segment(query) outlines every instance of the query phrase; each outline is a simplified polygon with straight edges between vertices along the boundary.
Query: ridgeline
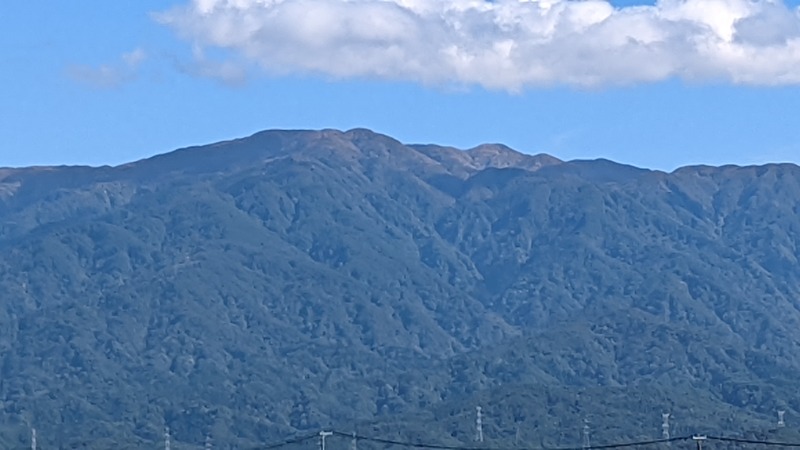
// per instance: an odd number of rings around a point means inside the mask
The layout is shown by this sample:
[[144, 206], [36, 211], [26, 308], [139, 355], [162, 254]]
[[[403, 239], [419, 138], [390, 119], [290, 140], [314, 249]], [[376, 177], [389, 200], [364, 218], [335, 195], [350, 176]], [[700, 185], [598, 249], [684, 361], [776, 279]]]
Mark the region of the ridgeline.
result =
[[[475, 405], [483, 406], [485, 435], [492, 447], [573, 447], [582, 445], [584, 422], [596, 444], [661, 438], [662, 413], [669, 412], [673, 435], [708, 434], [799, 441], [800, 399], [796, 386], [800, 363], [800, 168], [795, 165], [688, 167], [666, 174], [601, 160], [564, 162], [547, 155], [526, 155], [496, 143], [465, 151], [433, 145], [405, 145], [389, 137], [361, 129], [348, 131], [265, 131], [247, 138], [182, 150], [117, 167], [61, 167], [0, 169], [0, 448], [26, 447], [31, 426], [38, 430], [40, 447], [153, 448], [169, 426], [173, 448], [200, 448], [210, 435], [216, 448], [249, 447], [331, 427], [395, 440], [461, 445], [474, 441]], [[778, 410], [785, 411], [786, 427], [775, 431]]]

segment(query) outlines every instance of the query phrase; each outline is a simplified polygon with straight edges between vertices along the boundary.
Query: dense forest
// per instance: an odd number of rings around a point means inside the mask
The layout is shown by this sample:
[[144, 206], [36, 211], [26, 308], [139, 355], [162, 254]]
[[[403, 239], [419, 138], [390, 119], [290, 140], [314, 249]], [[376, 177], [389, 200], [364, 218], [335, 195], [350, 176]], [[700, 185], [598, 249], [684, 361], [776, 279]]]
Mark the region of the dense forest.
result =
[[[267, 131], [242, 139], [186, 149], [116, 167], [44, 167], [0, 170], [0, 449], [28, 446], [30, 427], [36, 427], [41, 448], [152, 448], [169, 426], [173, 448], [201, 448], [209, 435], [217, 448], [255, 446], [329, 428], [392, 439], [474, 445], [476, 406], [482, 406], [485, 446], [580, 447], [586, 425], [595, 444], [661, 438], [662, 413], [670, 413], [672, 435], [778, 436], [790, 441], [800, 426], [800, 395], [795, 387], [800, 361], [800, 168], [794, 165], [686, 167], [667, 174], [602, 160], [565, 162], [547, 155], [527, 155], [495, 143], [464, 150], [432, 145], [407, 145], [383, 135], [361, 130]], [[785, 411], [786, 428], [775, 430], [778, 410]]]

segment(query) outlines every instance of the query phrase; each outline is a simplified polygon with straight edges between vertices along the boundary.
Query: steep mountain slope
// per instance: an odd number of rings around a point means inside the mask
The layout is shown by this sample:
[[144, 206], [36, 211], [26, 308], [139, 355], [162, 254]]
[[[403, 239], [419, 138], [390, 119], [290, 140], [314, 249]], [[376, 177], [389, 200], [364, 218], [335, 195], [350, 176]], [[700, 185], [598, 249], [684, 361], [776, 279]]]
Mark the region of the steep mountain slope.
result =
[[199, 445], [209, 433], [219, 446], [250, 445], [332, 425], [434, 441], [469, 442], [474, 404], [487, 404], [488, 436], [504, 444], [578, 445], [581, 432], [563, 430], [588, 417], [599, 441], [658, 436], [661, 411], [670, 409], [686, 432], [737, 432], [771, 427], [776, 408], [800, 416], [800, 401], [791, 383], [800, 366], [799, 293], [800, 168], [788, 164], [756, 167], [688, 167], [668, 175], [603, 161], [562, 162], [546, 155], [528, 156], [495, 143], [466, 151], [430, 145], [404, 145], [389, 137], [360, 130], [266, 131], [244, 139], [181, 150], [119, 167], [2, 169], [0, 173], [0, 419], [0, 444], [21, 445], [29, 424], [37, 427], [45, 444], [123, 442], [136, 446], [159, 440], [165, 423], [172, 428], [176, 445]]

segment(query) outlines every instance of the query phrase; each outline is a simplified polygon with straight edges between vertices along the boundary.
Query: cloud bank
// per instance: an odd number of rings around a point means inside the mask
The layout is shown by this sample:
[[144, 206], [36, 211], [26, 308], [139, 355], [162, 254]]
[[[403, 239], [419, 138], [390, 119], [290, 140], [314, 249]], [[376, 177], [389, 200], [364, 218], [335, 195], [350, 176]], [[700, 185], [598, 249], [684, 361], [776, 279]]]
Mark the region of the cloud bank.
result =
[[753, 85], [800, 85], [800, 10], [787, 7], [781, 0], [661, 0], [655, 5], [617, 8], [601, 0], [195, 0], [188, 4], [155, 14], [156, 19], [196, 46], [227, 50], [258, 65], [269, 74], [312, 73], [340, 78], [361, 77], [419, 82], [429, 85], [477, 85], [490, 89], [517, 91], [527, 87], [555, 85], [599, 86], [653, 82], [672, 78]]

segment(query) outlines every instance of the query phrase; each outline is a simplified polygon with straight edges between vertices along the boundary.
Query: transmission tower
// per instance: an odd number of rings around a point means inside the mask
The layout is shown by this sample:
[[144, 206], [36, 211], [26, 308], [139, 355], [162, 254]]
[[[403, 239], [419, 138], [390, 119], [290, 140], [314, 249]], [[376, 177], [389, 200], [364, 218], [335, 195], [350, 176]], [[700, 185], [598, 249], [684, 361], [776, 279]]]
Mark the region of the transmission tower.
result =
[[588, 422], [588, 420], [584, 420], [583, 433], [583, 449], [588, 449], [591, 447], [590, 438], [590, 428]]
[[670, 439], [670, 428], [669, 421], [670, 413], [662, 413], [662, 435], [663, 439]]
[[483, 442], [484, 440], [482, 422], [482, 410], [481, 406], [476, 406], [476, 435], [475, 440], [478, 442]]
[[31, 450], [37, 450], [37, 432], [35, 428], [31, 428]]
[[352, 433], [351, 450], [358, 450], [357, 445], [357, 435], [355, 431]]
[[778, 413], [778, 427], [783, 428], [781, 427], [785, 427], [785, 423], [784, 418], [785, 414], [785, 410], [779, 410]]
[[170, 430], [168, 426], [165, 426], [164, 433], [164, 450], [169, 450], [171, 449]]
[[212, 448], [212, 440], [210, 434], [207, 434], [205, 440], [205, 444], [204, 446], [205, 450], [211, 450]]

